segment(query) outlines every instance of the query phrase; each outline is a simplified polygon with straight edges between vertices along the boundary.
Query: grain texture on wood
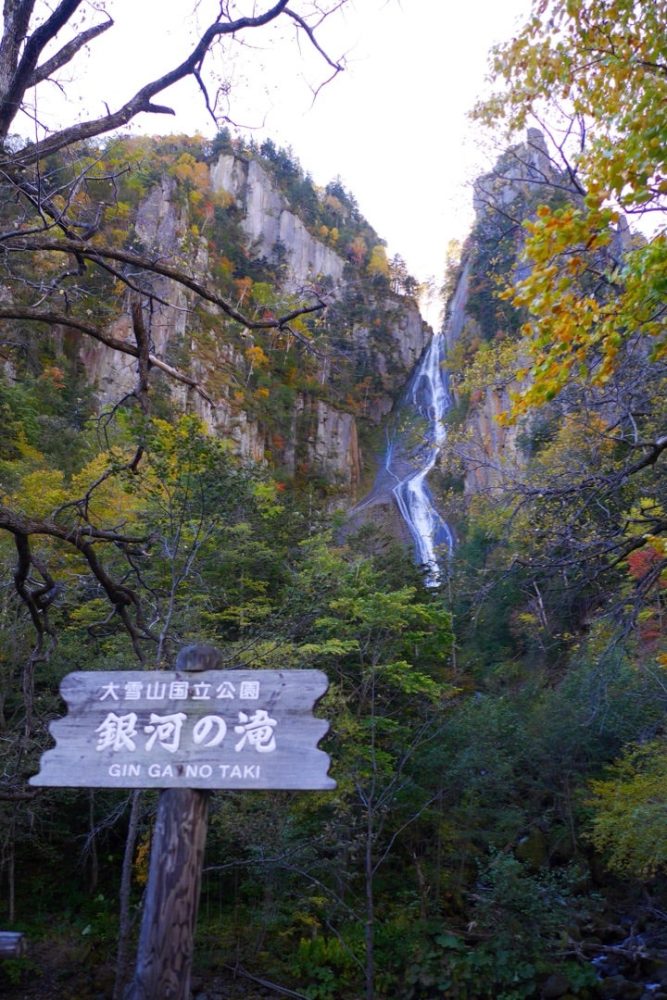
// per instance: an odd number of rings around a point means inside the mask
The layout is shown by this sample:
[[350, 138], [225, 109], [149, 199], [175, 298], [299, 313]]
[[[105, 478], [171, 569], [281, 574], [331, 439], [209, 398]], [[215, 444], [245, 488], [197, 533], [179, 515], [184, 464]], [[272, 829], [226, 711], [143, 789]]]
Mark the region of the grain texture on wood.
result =
[[30, 779], [32, 785], [73, 787], [243, 789], [332, 789], [336, 783], [328, 777], [329, 757], [316, 746], [328, 729], [329, 723], [312, 715], [313, 706], [327, 689], [327, 677], [318, 670], [193, 670], [214, 660], [211, 654], [198, 661], [190, 646], [179, 660], [186, 668], [173, 671], [107, 671], [70, 673], [61, 682], [61, 694], [68, 707], [67, 717], [52, 722], [50, 728], [57, 745], [43, 755], [40, 773]]
[[148, 881], [139, 941], [135, 976], [127, 994], [128, 1000], [189, 1000], [192, 957], [194, 948], [194, 934], [201, 882], [201, 875], [207, 828], [208, 793], [183, 789], [171, 789], [161, 792], [152, 842]]

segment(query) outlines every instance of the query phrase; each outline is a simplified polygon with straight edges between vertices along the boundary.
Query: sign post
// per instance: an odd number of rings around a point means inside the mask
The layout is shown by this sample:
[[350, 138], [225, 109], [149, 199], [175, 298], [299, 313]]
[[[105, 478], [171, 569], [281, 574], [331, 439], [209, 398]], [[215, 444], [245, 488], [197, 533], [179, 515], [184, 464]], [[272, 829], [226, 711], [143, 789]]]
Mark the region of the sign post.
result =
[[67, 716], [50, 724], [57, 745], [42, 756], [40, 773], [29, 780], [37, 786], [145, 788], [161, 788], [154, 830], [135, 974], [127, 1000], [189, 1000], [194, 931], [199, 898], [210, 792], [216, 789], [333, 789], [336, 783], [328, 776], [329, 756], [316, 748], [329, 723], [311, 715], [315, 702], [327, 691], [327, 677], [318, 670], [216, 670], [220, 655], [213, 646], [195, 645], [180, 650], [175, 671], [78, 672], [65, 676], [60, 688], [69, 710]]
[[[152, 840], [147, 886], [143, 910], [134, 979], [126, 996], [128, 1000], [149, 1000], [160, 997], [189, 1000], [192, 962], [194, 953], [194, 937], [199, 901], [204, 853], [207, 833], [209, 792], [191, 789], [169, 788], [160, 792]], [[219, 655], [213, 647], [191, 646], [180, 651], [176, 664], [177, 670], [195, 673], [217, 666]]]

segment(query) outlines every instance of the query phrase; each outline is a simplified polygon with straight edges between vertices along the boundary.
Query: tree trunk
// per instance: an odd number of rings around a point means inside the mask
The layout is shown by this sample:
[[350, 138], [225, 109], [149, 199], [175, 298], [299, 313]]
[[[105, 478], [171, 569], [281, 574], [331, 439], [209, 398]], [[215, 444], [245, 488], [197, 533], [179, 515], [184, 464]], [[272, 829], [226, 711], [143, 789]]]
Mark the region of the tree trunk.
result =
[[97, 847], [97, 838], [95, 822], [95, 793], [92, 788], [89, 792], [89, 833], [90, 855], [90, 868], [88, 890], [91, 895], [96, 891], [98, 883], [99, 873], [99, 861]]
[[8, 865], [8, 917], [10, 923], [14, 923], [16, 918], [15, 870], [15, 826], [14, 821], [12, 821], [9, 834], [10, 842]]
[[[134, 979], [126, 994], [127, 1000], [189, 1000], [194, 939], [207, 828], [209, 792], [174, 788], [160, 792], [152, 841], [148, 880], [144, 903]], [[194, 672], [215, 669], [219, 665], [220, 653], [216, 648], [202, 643], [181, 648], [176, 661], [176, 669]]]
[[374, 1000], [374, 925], [373, 858], [372, 852], [373, 842], [372, 807], [370, 802], [368, 803], [365, 854], [365, 879], [366, 901], [365, 946], [366, 959], [365, 966], [366, 1000]]
[[116, 976], [113, 994], [113, 1000], [122, 1000], [127, 973], [131, 926], [131, 894], [132, 870], [141, 810], [142, 794], [141, 790], [135, 790], [131, 796], [131, 803], [121, 875], [118, 944], [116, 966]]
[[166, 789], [160, 795], [151, 851], [148, 882], [141, 927], [135, 976], [127, 994], [128, 1000], [189, 1000], [191, 968], [194, 945], [194, 933], [201, 881], [201, 874], [206, 836], [209, 793], [186, 789]]

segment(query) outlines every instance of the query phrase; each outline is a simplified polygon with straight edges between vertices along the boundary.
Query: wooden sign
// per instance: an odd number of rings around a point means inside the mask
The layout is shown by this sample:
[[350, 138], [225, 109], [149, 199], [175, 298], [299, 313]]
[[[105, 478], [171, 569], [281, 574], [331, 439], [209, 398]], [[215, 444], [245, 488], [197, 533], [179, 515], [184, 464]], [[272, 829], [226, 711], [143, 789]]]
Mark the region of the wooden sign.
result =
[[25, 956], [26, 952], [26, 941], [23, 933], [19, 932], [0, 932], [0, 959], [15, 958], [20, 958]]
[[226, 789], [333, 789], [337, 785], [328, 775], [329, 756], [316, 748], [330, 724], [311, 715], [314, 704], [327, 691], [327, 676], [318, 670], [265, 671], [261, 670], [205, 670], [195, 674], [179, 671], [76, 672], [66, 675], [61, 684], [61, 694], [69, 709], [66, 717], [51, 723], [50, 729], [57, 745], [42, 756], [40, 773], [29, 780], [32, 785], [74, 787]]

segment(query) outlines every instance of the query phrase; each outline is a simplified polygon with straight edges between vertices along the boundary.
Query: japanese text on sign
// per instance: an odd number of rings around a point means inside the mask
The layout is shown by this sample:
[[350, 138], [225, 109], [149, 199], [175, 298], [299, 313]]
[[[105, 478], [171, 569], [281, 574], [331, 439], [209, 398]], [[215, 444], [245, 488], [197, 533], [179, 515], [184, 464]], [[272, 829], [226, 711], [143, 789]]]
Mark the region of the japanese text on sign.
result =
[[[143, 747], [146, 752], [156, 748], [174, 753], [180, 749], [184, 724], [188, 722], [188, 716], [182, 712], [165, 715], [151, 713], [149, 723], [141, 726], [135, 711], [120, 716], [110, 711], [95, 730], [98, 735], [96, 750], [127, 751], [133, 752], [137, 750], [137, 741], [141, 739], [141, 732], [148, 735]], [[243, 736], [234, 745], [235, 752], [240, 752], [245, 747], [252, 748], [261, 753], [270, 753], [276, 750], [274, 731], [277, 721], [269, 716], [265, 710], [259, 709], [249, 716], [243, 711], [238, 713], [239, 724], [234, 726], [234, 732]], [[206, 715], [198, 719], [192, 727], [190, 735], [195, 746], [216, 747], [222, 744], [227, 732], [227, 725], [224, 719], [217, 715]]]
[[50, 730], [57, 744], [43, 755], [40, 773], [29, 780], [35, 785], [75, 787], [153, 787], [303, 789], [324, 789], [336, 786], [327, 773], [329, 758], [317, 745], [329, 724], [313, 715], [313, 706], [326, 690], [327, 677], [318, 670], [217, 670], [187, 671], [82, 671], [68, 674], [61, 683], [61, 694], [67, 705], [67, 716], [51, 723]]
[[169, 683], [156, 681], [150, 682], [128, 681], [123, 684], [111, 681], [100, 689], [99, 701], [135, 701], [143, 699], [150, 701], [182, 701], [190, 699], [195, 701], [221, 700], [238, 698], [242, 700], [257, 700], [260, 695], [260, 685], [258, 681], [242, 681], [238, 687], [238, 695], [235, 685], [229, 681], [225, 681], [216, 686], [208, 682], [189, 682], [185, 680], [177, 680]]

